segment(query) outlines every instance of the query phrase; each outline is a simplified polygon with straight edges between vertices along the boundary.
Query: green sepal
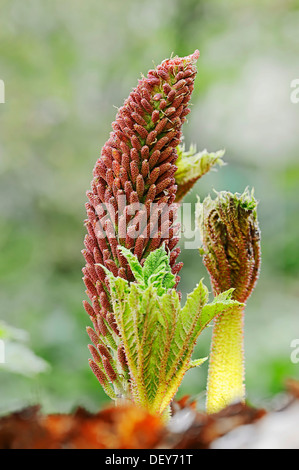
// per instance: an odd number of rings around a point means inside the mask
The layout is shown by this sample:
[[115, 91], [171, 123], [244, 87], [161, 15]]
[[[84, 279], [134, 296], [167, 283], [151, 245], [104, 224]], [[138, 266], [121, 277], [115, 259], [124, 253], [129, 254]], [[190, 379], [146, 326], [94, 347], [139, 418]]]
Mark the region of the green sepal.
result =
[[190, 361], [189, 365], [189, 369], [201, 366], [208, 358], [208, 356], [206, 357]]
[[116, 400], [117, 399], [117, 395], [115, 393], [111, 384], [109, 382], [108, 384], [103, 386], [102, 384], [102, 386], [104, 390], [108, 397], [109, 396], [112, 400]]
[[196, 154], [196, 147], [191, 144], [189, 151], [186, 151], [184, 146], [179, 145], [177, 148], [178, 158], [176, 162], [177, 169], [175, 175], [176, 183], [178, 187], [176, 197], [176, 202], [180, 201], [190, 190], [196, 182], [200, 178], [214, 167], [217, 165], [221, 166], [225, 164], [222, 159], [225, 152], [223, 149], [216, 152], [209, 153], [206, 149]]

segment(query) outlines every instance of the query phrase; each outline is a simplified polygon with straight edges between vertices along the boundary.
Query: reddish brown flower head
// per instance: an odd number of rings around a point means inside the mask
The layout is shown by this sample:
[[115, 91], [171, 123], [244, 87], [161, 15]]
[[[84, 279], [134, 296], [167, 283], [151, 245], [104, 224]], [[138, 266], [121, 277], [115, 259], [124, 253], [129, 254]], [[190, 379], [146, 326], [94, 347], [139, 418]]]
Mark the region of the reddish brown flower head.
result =
[[170, 254], [173, 273], [178, 274], [182, 264], [175, 262], [180, 251], [177, 247], [179, 226], [175, 224], [176, 208], [175, 200], [177, 187], [174, 178], [177, 155], [176, 148], [181, 139], [181, 127], [190, 111], [188, 105], [194, 86], [196, 71], [195, 64], [200, 52], [196, 51], [192, 55], [182, 58], [176, 57], [164, 61], [147, 75], [139, 80], [137, 87], [133, 89], [123, 106], [119, 109], [108, 140], [102, 148], [101, 155], [94, 168], [91, 189], [87, 194], [89, 201], [86, 205], [87, 217], [85, 223], [88, 233], [85, 238], [85, 249], [83, 253], [87, 263], [83, 269], [85, 286], [93, 307], [85, 305], [86, 309], [98, 331], [111, 330], [108, 323], [108, 314], [111, 310], [108, 287], [104, 270], [98, 264], [104, 265], [116, 276], [120, 276], [130, 281], [135, 280], [125, 258], [121, 254], [120, 247], [124, 246], [132, 251], [142, 263], [149, 253], [164, 244]]
[[257, 201], [247, 188], [243, 194], [235, 194], [225, 191], [220, 192], [214, 200], [209, 196], [197, 204], [197, 220], [202, 239], [202, 249], [203, 261], [210, 275], [214, 294], [217, 295], [231, 288], [235, 288], [232, 297], [240, 302], [245, 303], [251, 294], [256, 284], [259, 275], [261, 259], [260, 252], [260, 233], [257, 215]]

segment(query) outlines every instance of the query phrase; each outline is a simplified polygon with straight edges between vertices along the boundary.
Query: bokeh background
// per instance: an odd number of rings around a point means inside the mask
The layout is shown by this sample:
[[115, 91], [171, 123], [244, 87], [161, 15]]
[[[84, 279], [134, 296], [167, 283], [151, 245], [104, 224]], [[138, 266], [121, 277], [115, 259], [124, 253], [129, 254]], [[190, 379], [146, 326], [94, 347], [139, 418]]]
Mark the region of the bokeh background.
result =
[[[215, 189], [243, 192], [246, 186], [255, 188], [262, 234], [262, 268], [259, 281], [246, 309], [245, 340], [247, 397], [254, 404], [265, 403], [284, 389], [286, 378], [299, 376], [299, 365], [291, 362], [291, 342], [299, 336], [299, 190], [299, 105], [291, 102], [291, 81], [299, 77], [299, 2], [290, 0], [253, 0], [249, 2], [212, 0], [109, 0], [43, 0], [2, 0], [0, 20], [0, 77], [5, 83], [5, 103], [0, 105], [0, 306], [1, 312], [0, 335], [5, 341], [6, 364], [0, 364], [0, 414], [40, 402], [45, 412], [68, 412], [80, 405], [94, 412], [109, 401], [88, 367], [88, 338], [85, 328], [89, 320], [81, 305], [85, 295], [81, 269], [84, 263], [81, 253], [83, 247], [86, 192], [90, 185], [93, 167], [108, 136], [117, 107], [121, 106], [140, 76], [172, 54], [188, 55], [198, 48], [201, 52], [191, 113], [184, 127], [185, 144], [212, 151], [224, 148], [227, 165], [201, 179], [185, 201], [195, 203], [197, 194], [202, 198]], [[203, 276], [208, 286], [209, 280], [197, 250], [186, 250], [181, 239], [183, 266], [180, 287], [184, 297]], [[187, 373], [177, 396], [189, 393], [203, 403], [207, 366]], [[198, 341], [195, 357], [208, 355], [211, 332], [210, 327]]]

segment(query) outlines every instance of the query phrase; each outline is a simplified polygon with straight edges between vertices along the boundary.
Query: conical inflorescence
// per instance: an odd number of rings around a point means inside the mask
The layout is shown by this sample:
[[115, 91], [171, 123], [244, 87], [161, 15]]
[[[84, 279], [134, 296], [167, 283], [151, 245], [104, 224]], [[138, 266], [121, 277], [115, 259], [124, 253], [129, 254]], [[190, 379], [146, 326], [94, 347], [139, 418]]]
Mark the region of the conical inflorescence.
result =
[[83, 269], [86, 292], [91, 302], [84, 301], [84, 306], [92, 321], [94, 328], [88, 328], [88, 333], [93, 344], [89, 346], [93, 359], [90, 360], [90, 366], [108, 395], [114, 398], [118, 396], [130, 396], [129, 383], [129, 371], [121, 337], [116, 324], [111, 299], [107, 269], [114, 276], [132, 282], [135, 278], [126, 258], [122, 252], [122, 246], [130, 250], [142, 265], [149, 254], [163, 245], [169, 254], [169, 260], [172, 273], [176, 275], [176, 285], [179, 280], [178, 273], [183, 263], [175, 263], [180, 251], [177, 246], [179, 226], [175, 224], [176, 208], [175, 200], [177, 188], [174, 175], [176, 171], [177, 147], [181, 140], [181, 128], [190, 110], [188, 105], [193, 89], [199, 52], [195, 51], [192, 55], [182, 58], [176, 57], [164, 61], [147, 75], [139, 80], [138, 84], [118, 111], [108, 140], [103, 147], [93, 171], [93, 176], [86, 206], [87, 216], [85, 223], [88, 232], [85, 238], [83, 254], [87, 263]]

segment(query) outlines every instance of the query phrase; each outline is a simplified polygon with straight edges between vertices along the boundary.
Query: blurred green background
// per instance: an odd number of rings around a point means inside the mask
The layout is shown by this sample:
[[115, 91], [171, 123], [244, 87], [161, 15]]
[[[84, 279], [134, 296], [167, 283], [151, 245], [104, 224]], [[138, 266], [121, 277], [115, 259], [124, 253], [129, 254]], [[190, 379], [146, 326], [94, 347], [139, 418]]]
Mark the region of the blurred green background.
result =
[[[109, 401], [88, 366], [88, 338], [85, 328], [89, 320], [81, 305], [85, 295], [81, 271], [84, 261], [80, 251], [83, 247], [86, 192], [90, 185], [93, 167], [109, 134], [116, 111], [136, 84], [139, 77], [171, 54], [188, 55], [197, 48], [201, 51], [191, 113], [184, 127], [185, 144], [196, 143], [198, 150], [206, 148], [211, 152], [225, 147], [227, 165], [201, 179], [185, 201], [195, 202], [197, 193], [202, 198], [214, 189], [243, 192], [245, 186], [254, 187], [259, 206], [263, 258], [260, 279], [247, 307], [245, 325], [246, 376], [248, 400], [257, 405], [284, 389], [285, 378], [298, 377], [299, 365], [291, 362], [291, 341], [299, 336], [299, 190], [299, 105], [290, 101], [290, 82], [299, 76], [299, 3], [291, 0], [252, 1], [144, 0], [71, 0], [2, 0], [0, 22], [0, 77], [5, 83], [5, 104], [0, 104], [0, 240], [1, 251], [0, 279], [2, 334], [6, 345], [7, 364], [0, 364], [0, 413], [4, 414], [29, 404], [41, 403], [45, 412], [68, 412], [81, 405], [94, 412]], [[183, 267], [180, 287], [185, 297], [202, 276], [209, 286], [209, 280], [197, 250], [186, 250], [181, 239]], [[203, 366], [186, 374], [178, 396], [189, 393], [203, 402], [207, 368]], [[208, 354], [211, 331], [210, 327], [198, 341], [196, 357]]]

